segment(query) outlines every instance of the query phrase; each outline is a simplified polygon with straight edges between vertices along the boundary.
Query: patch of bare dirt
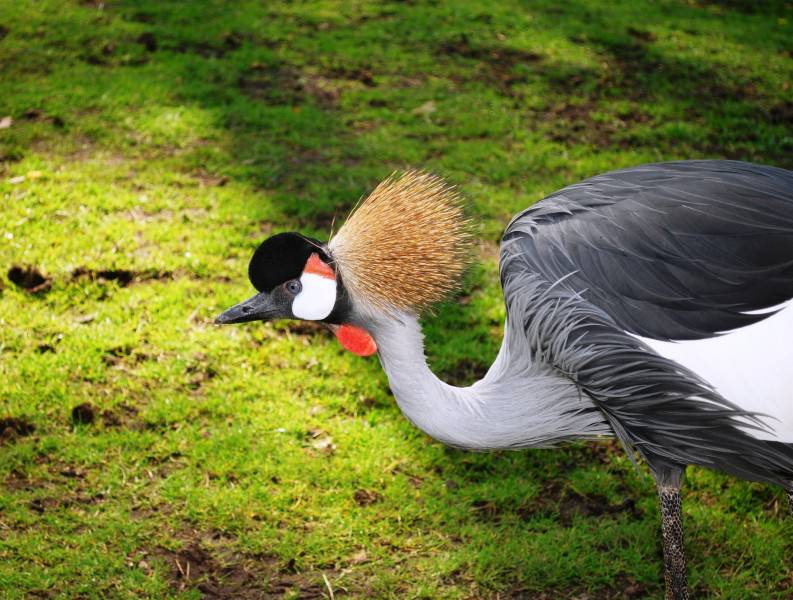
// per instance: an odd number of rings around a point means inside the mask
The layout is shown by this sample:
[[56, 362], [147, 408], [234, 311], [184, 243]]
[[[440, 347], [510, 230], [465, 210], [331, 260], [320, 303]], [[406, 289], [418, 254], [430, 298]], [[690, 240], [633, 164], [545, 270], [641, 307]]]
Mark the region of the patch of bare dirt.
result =
[[209, 187], [224, 187], [229, 181], [229, 177], [224, 175], [214, 175], [203, 170], [199, 170], [192, 175], [199, 181], [202, 186]]
[[15, 468], [11, 470], [9, 474], [2, 483], [4, 489], [11, 492], [23, 491], [28, 492], [50, 493], [54, 490], [70, 481], [76, 481], [81, 482], [85, 477], [85, 473], [81, 468], [58, 461], [53, 462], [46, 458], [42, 461], [47, 463], [47, 473], [43, 476], [35, 476], [21, 469]]
[[310, 97], [314, 99], [320, 106], [333, 107], [338, 103], [341, 95], [341, 86], [331, 78], [316, 74], [306, 74], [291, 66], [281, 66], [277, 67], [254, 64], [238, 81], [238, 86], [242, 92], [250, 97], [270, 104], [281, 105], [294, 105], [301, 104]]
[[354, 492], [353, 497], [356, 503], [360, 506], [368, 506], [382, 501], [382, 495], [374, 490], [359, 489]]
[[328, 330], [322, 323], [308, 321], [288, 321], [283, 327], [291, 334], [302, 336], [327, 335]]
[[[102, 356], [102, 360], [106, 365], [111, 366], [117, 365], [125, 359], [133, 354], [133, 348], [129, 345], [113, 346], [105, 350]], [[146, 359], [146, 355], [142, 353], [135, 353], [135, 362], [141, 362]]]
[[141, 430], [145, 429], [145, 422], [140, 418], [138, 409], [133, 406], [126, 404], [121, 404], [111, 409], [106, 409], [101, 412], [100, 417], [103, 424], [106, 428], [124, 428], [132, 430]]
[[22, 266], [14, 265], [9, 270], [7, 274], [8, 279], [18, 287], [32, 294], [41, 294], [50, 290], [52, 285], [52, 279], [44, 275], [36, 268], [32, 266]]
[[297, 104], [303, 99], [303, 87], [300, 81], [300, 74], [298, 70], [292, 67], [267, 65], [259, 63], [253, 63], [250, 67], [238, 80], [237, 85], [242, 92], [251, 98], [273, 104]]
[[35, 426], [29, 421], [20, 417], [5, 417], [0, 419], [0, 446], [8, 443], [12, 443], [19, 438], [31, 435], [35, 430]]
[[272, 65], [254, 62], [238, 79], [237, 86], [243, 93], [251, 98], [275, 105], [299, 105], [311, 98], [324, 108], [332, 108], [336, 106], [345, 90], [352, 88], [373, 87], [377, 85], [374, 72], [366, 68], [354, 68], [338, 67], [319, 72], [304, 71], [290, 65]]
[[617, 504], [611, 504], [605, 496], [599, 494], [585, 495], [570, 489], [565, 489], [555, 482], [550, 482], [529, 505], [522, 506], [517, 512], [522, 518], [527, 520], [542, 516], [555, 517], [562, 525], [569, 526], [576, 516], [594, 517], [624, 513], [628, 513], [635, 518], [641, 518], [641, 512], [637, 507], [634, 499], [628, 498]]
[[173, 279], [173, 273], [169, 271], [161, 271], [150, 269], [141, 271], [137, 271], [126, 269], [113, 269], [95, 270], [84, 267], [80, 267], [72, 271], [71, 276], [73, 280], [86, 279], [101, 282], [115, 282], [121, 287], [126, 287], [133, 284], [147, 281], [156, 280], [164, 281]]
[[583, 589], [575, 587], [553, 590], [545, 590], [541, 592], [531, 591], [519, 588], [513, 588], [504, 596], [504, 600], [632, 600], [650, 597], [655, 597], [660, 589], [650, 589], [642, 583], [637, 582], [633, 576], [621, 574], [616, 577], [616, 581], [611, 585], [592, 590]]
[[100, 492], [90, 493], [84, 493], [83, 492], [54, 496], [47, 496], [33, 499], [28, 502], [28, 508], [32, 511], [40, 515], [45, 513], [72, 507], [77, 506], [93, 506], [101, 503], [105, 501], [107, 497], [104, 493]]
[[147, 52], [155, 52], [158, 48], [158, 42], [157, 38], [154, 33], [150, 32], [143, 32], [137, 37], [135, 41], [139, 44], [144, 47]]
[[156, 15], [152, 13], [142, 11], [138, 11], [124, 17], [128, 20], [140, 23], [151, 24], [156, 22]]
[[771, 107], [768, 112], [769, 120], [772, 124], [789, 125], [793, 124], [793, 101], [789, 100], [785, 100]]
[[537, 114], [542, 121], [550, 124], [547, 133], [548, 137], [557, 142], [574, 144], [589, 143], [599, 147], [619, 146], [625, 148], [633, 147], [634, 143], [626, 134], [635, 125], [650, 122], [650, 117], [637, 109], [627, 113], [613, 116], [607, 120], [594, 118], [593, 114], [598, 108], [596, 100], [574, 104], [563, 102]]
[[148, 573], [152, 572], [152, 561], [163, 561], [167, 569], [166, 573], [171, 589], [176, 592], [195, 590], [205, 599], [273, 600], [282, 598], [285, 594], [307, 600], [326, 598], [328, 593], [321, 574], [298, 572], [293, 560], [284, 565], [273, 556], [241, 553], [232, 549], [233, 541], [230, 537], [218, 532], [208, 534], [186, 529], [175, 536], [181, 543], [179, 550], [159, 547], [149, 550], [144, 549], [131, 554], [127, 560], [129, 566], [139, 568]]
[[85, 402], [72, 407], [71, 416], [72, 424], [80, 424], [87, 425], [91, 424], [96, 420], [97, 412], [91, 403]]
[[218, 373], [216, 369], [208, 363], [207, 356], [202, 353], [197, 353], [193, 358], [193, 362], [187, 366], [186, 371], [190, 376], [189, 387], [195, 390], [216, 377]]
[[338, 79], [350, 81], [356, 81], [361, 83], [367, 87], [376, 87], [377, 85], [374, 73], [370, 68], [364, 68], [336, 67], [326, 71], [326, 75], [334, 79]]
[[640, 43], [648, 43], [655, 42], [657, 37], [651, 32], [630, 26], [625, 30], [633, 39]]
[[215, 40], [207, 41], [208, 40], [183, 41], [174, 46], [169, 46], [164, 42], [162, 46], [177, 53], [190, 54], [195, 54], [205, 58], [222, 58], [227, 54], [236, 50], [241, 47], [247, 37], [243, 34], [235, 31], [231, 31], [223, 34]]
[[149, 63], [149, 57], [142, 53], [128, 52], [118, 52], [119, 46], [116, 40], [109, 40], [104, 42], [84, 47], [80, 56], [83, 61], [91, 65], [102, 67], [135, 66], [140, 66]]
[[[777, 8], [774, 3], [759, 3], [754, 0], [694, 0], [689, 4], [702, 8], [713, 6], [751, 15], [760, 12], [773, 11]], [[777, 14], [781, 15], [784, 14], [781, 9]], [[778, 6], [782, 6], [781, 2]]]
[[542, 60], [543, 56], [537, 53], [503, 46], [478, 45], [471, 42], [466, 34], [461, 34], [457, 38], [447, 41], [440, 45], [438, 51], [443, 54], [451, 56], [459, 56], [498, 64], [503, 67], [510, 68], [520, 64], [537, 62]]
[[[789, 572], [786, 578], [779, 582], [775, 591], [783, 592], [781, 593], [789, 594], [792, 589], [793, 591], [793, 570]], [[707, 597], [703, 594], [699, 594], [694, 597], [700, 597], [702, 598]]]
[[60, 128], [66, 127], [63, 119], [56, 115], [51, 115], [40, 109], [36, 108], [29, 108], [22, 113], [21, 118], [24, 120], [34, 122], [45, 122], [50, 123], [54, 126]]
[[[179, 219], [186, 221], [199, 220], [207, 217], [208, 213], [206, 209], [193, 207], [191, 208], [185, 207], [175, 211], [168, 209], [153, 211], [147, 211], [138, 206], [116, 213], [120, 217], [130, 221], [138, 223], [155, 222], [167, 222]], [[220, 183], [220, 177], [215, 177], [201, 172], [194, 175], [202, 185], [210, 186], [215, 185], [220, 186], [226, 183]], [[201, 178], [206, 177], [206, 180]]]
[[12, 492], [19, 491], [32, 491], [42, 486], [42, 482], [32, 478], [29, 474], [15, 468], [14, 467], [3, 482], [3, 488], [8, 491]]
[[50, 342], [42, 342], [36, 346], [36, 351], [41, 354], [55, 353], [57, 344], [62, 340], [63, 336], [62, 334], [58, 334], [52, 338]]
[[444, 42], [436, 49], [436, 54], [454, 57], [461, 57], [478, 61], [476, 79], [487, 81], [504, 94], [510, 96], [514, 95], [512, 88], [515, 84], [527, 81], [527, 76], [525, 72], [520, 72], [516, 67], [540, 63], [544, 57], [539, 53], [512, 48], [506, 46], [486, 45], [471, 42], [466, 34], [462, 34]]
[[584, 464], [598, 463], [607, 466], [611, 464], [615, 455], [623, 456], [625, 451], [620, 442], [615, 439], [611, 438], [603, 440], [588, 441], [580, 445], [565, 447], [560, 450], [560, 468], [564, 471], [572, 471]]

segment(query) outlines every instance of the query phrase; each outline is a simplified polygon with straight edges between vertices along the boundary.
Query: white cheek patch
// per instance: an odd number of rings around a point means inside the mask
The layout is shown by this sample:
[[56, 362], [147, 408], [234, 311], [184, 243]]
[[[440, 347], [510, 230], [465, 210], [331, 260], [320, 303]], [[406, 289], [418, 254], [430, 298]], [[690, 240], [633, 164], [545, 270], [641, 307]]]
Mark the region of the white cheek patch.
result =
[[331, 266], [322, 261], [317, 253], [312, 253], [307, 261], [300, 279], [302, 288], [293, 301], [292, 306], [292, 312], [295, 317], [305, 320], [322, 320], [330, 315], [336, 302], [336, 275]]
[[292, 305], [292, 311], [295, 317], [305, 320], [322, 320], [330, 315], [336, 302], [336, 281], [321, 275], [304, 272], [300, 278], [302, 290], [295, 298]]

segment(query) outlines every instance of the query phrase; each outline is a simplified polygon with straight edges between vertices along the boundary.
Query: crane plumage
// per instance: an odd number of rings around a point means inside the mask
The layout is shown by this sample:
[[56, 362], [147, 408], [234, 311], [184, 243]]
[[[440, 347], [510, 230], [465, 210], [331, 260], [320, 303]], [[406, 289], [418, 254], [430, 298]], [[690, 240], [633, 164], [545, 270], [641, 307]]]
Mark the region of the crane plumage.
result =
[[[220, 323], [296, 317], [292, 303], [308, 301], [297, 283], [304, 261], [327, 260], [334, 297], [311, 300], [331, 312], [322, 322], [352, 334], [358, 343], [377, 351], [400, 410], [419, 428], [445, 444], [476, 450], [545, 447], [569, 440], [616, 436], [629, 451], [645, 458], [657, 483], [661, 508], [667, 598], [687, 598], [679, 490], [686, 465], [695, 464], [787, 488], [793, 504], [793, 185], [792, 171], [734, 161], [709, 160], [650, 164], [600, 175], [560, 190], [514, 217], [503, 235], [499, 266], [507, 314], [500, 353], [482, 380], [462, 389], [441, 382], [427, 366], [418, 314], [447, 293], [464, 266], [469, 235], [458, 197], [435, 177], [417, 173], [385, 180], [358, 209], [327, 246], [295, 234], [282, 234], [289, 243], [264, 241], [251, 264], [252, 282], [273, 281], [258, 269], [277, 264], [281, 281], [218, 317]], [[295, 247], [289, 268], [278, 254], [285, 247]]]
[[381, 310], [398, 310], [420, 312], [432, 306], [453, 290], [470, 259], [471, 234], [469, 224], [464, 215], [461, 198], [455, 190], [438, 177], [418, 171], [409, 171], [399, 176], [394, 174], [382, 182], [356, 208], [328, 244], [330, 252], [353, 299]]

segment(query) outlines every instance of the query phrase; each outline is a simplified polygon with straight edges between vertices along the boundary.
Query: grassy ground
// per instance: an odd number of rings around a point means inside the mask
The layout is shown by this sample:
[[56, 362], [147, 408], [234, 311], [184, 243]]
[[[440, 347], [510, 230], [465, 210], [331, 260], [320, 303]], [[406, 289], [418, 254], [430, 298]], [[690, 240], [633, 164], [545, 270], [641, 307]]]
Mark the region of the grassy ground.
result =
[[[382, 598], [657, 598], [662, 596], [658, 514], [651, 480], [613, 444], [580, 444], [552, 451], [475, 455], [447, 449], [414, 430], [396, 409], [376, 360], [353, 357], [321, 330], [286, 324], [214, 328], [213, 315], [251, 293], [244, 273], [251, 250], [270, 232], [297, 229], [322, 238], [363, 192], [396, 167], [424, 166], [460, 185], [479, 228], [481, 259], [467, 280], [461, 301], [442, 306], [426, 324], [429, 357], [437, 373], [458, 384], [472, 381], [486, 369], [500, 342], [501, 305], [496, 263], [498, 235], [512, 214], [559, 187], [604, 170], [667, 158], [734, 157], [793, 168], [793, 10], [789, 2], [728, 1], [596, 2], [404, 2], [216, 2], [0, 0], [0, 432], [0, 597], [301, 598]], [[727, 598], [789, 598], [793, 588], [793, 520], [785, 518], [781, 492], [691, 468], [684, 502], [692, 586], [700, 596]]]

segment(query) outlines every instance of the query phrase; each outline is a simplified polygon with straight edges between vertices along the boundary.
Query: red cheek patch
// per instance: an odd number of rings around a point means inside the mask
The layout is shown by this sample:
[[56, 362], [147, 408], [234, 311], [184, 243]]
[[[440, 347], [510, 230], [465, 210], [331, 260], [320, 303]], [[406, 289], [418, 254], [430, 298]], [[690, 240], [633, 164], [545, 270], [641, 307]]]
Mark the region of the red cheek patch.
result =
[[357, 355], [362, 356], [369, 356], [373, 354], [378, 350], [375, 341], [369, 333], [363, 329], [349, 324], [343, 324], [336, 329], [335, 333], [337, 338], [343, 347]]

